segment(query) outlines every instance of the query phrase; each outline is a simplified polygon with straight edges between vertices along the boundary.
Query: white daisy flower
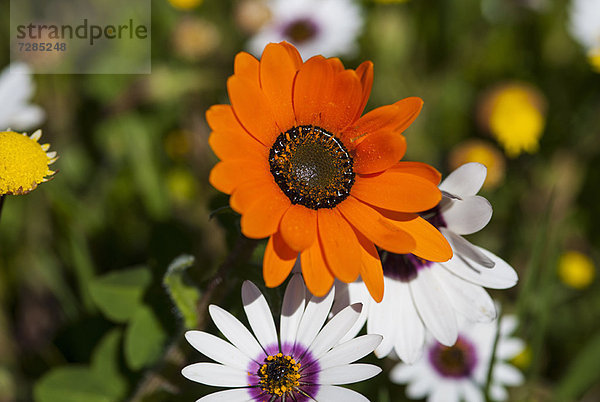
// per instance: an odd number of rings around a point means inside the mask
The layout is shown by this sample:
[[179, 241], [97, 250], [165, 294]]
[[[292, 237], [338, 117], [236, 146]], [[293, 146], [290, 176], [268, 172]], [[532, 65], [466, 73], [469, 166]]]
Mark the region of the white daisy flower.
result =
[[449, 346], [455, 343], [458, 335], [457, 313], [473, 321], [490, 322], [496, 318], [496, 310], [492, 299], [483, 288], [504, 289], [514, 286], [518, 279], [515, 270], [503, 260], [485, 249], [475, 246], [462, 237], [480, 230], [488, 224], [492, 214], [492, 207], [486, 199], [476, 195], [486, 178], [486, 167], [479, 163], [466, 163], [450, 174], [439, 186], [443, 196], [439, 205], [424, 216], [441, 231], [452, 247], [454, 255], [449, 261], [440, 263], [427, 261], [410, 254], [400, 255], [381, 251], [385, 290], [383, 299], [379, 304], [373, 301], [361, 280], [350, 284], [336, 282], [336, 301], [334, 312], [351, 303], [362, 302], [364, 306], [361, 316], [347, 337], [353, 337], [358, 333], [366, 321], [368, 334], [382, 334], [384, 339], [374, 353], [381, 359], [393, 351], [406, 363], [415, 362], [422, 353], [426, 329], [442, 344]]
[[287, 41], [293, 44], [305, 60], [316, 55], [322, 55], [326, 57], [349, 55], [356, 51], [356, 40], [361, 31], [363, 23], [360, 7], [352, 0], [270, 0], [268, 4], [271, 14], [271, 19], [251, 39], [249, 43], [249, 51], [257, 56], [261, 55], [263, 50], [268, 43], [274, 42]]
[[235, 388], [206, 395], [198, 401], [271, 401], [317, 401], [321, 402], [354, 401], [369, 401], [365, 397], [354, 391], [336, 385], [362, 381], [381, 373], [380, 367], [368, 364], [349, 364], [371, 353], [382, 340], [380, 335], [366, 335], [337, 344], [359, 317], [362, 305], [358, 304], [348, 306], [323, 326], [332, 306], [334, 295], [333, 288], [326, 297], [312, 297], [306, 302], [307, 293], [301, 276], [296, 274], [290, 280], [283, 299], [279, 337], [268, 305], [263, 295], [253, 283], [246, 281], [242, 287], [242, 298], [246, 314], [254, 335], [230, 313], [215, 305], [209, 306], [209, 313], [213, 321], [229, 342], [207, 333], [199, 331], [188, 331], [185, 336], [191, 346], [218, 363], [195, 363], [184, 368], [181, 373], [190, 380], [213, 386]]
[[590, 62], [599, 73], [600, 71], [600, 1], [596, 0], [572, 0], [571, 5], [569, 27], [571, 34], [586, 50]]
[[0, 74], [0, 98], [2, 101], [0, 104], [0, 131], [10, 128], [20, 130], [27, 130], [38, 125], [43, 121], [45, 114], [43, 110], [38, 106], [30, 104], [29, 101], [35, 89], [35, 85], [32, 79], [30, 67], [23, 63], [13, 63], [4, 69]]
[[409, 399], [421, 399], [427, 397], [428, 402], [442, 401], [447, 402], [484, 402], [485, 398], [483, 390], [486, 383], [496, 336], [499, 331], [489, 390], [492, 400], [503, 401], [507, 399], [506, 386], [517, 386], [523, 383], [523, 376], [519, 370], [506, 362], [520, 353], [525, 347], [523, 340], [511, 336], [518, 323], [516, 316], [503, 316], [499, 326], [495, 323], [469, 323], [463, 320], [457, 341], [452, 347], [444, 346], [430, 337], [425, 348], [425, 355], [413, 365], [399, 363], [390, 373], [391, 380], [396, 383], [407, 384], [406, 394]]

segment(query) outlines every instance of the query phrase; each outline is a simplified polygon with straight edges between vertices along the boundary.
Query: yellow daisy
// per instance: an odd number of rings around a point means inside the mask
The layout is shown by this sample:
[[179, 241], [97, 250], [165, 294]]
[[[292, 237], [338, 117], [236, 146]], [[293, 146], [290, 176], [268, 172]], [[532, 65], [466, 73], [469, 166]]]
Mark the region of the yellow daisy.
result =
[[56, 152], [48, 152], [51, 144], [39, 144], [38, 140], [41, 138], [41, 130], [38, 130], [30, 136], [24, 133], [22, 134], [11, 131], [0, 132], [0, 196], [9, 195], [21, 195], [29, 193], [36, 188], [38, 184], [48, 181], [56, 172], [50, 170], [49, 165], [55, 162], [58, 158]]

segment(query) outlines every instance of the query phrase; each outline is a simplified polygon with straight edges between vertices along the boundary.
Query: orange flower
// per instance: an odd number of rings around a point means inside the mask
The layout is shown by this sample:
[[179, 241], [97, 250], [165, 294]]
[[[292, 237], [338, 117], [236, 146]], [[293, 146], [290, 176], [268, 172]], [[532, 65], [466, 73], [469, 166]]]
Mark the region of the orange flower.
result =
[[445, 239], [435, 228], [416, 214], [436, 206], [442, 197], [437, 187], [441, 176], [435, 169], [423, 163], [399, 161], [405, 153], [406, 143], [402, 133], [414, 120], [422, 108], [422, 99], [412, 97], [374, 110], [361, 117], [372, 87], [373, 67], [372, 62], [364, 62], [355, 70], [345, 69], [339, 59], [316, 56], [303, 63], [298, 51], [289, 43], [267, 45], [260, 61], [243, 51], [235, 57], [234, 74], [227, 82], [231, 105], [216, 105], [207, 110], [207, 120], [213, 131], [208, 142], [221, 161], [211, 170], [210, 181], [216, 189], [231, 195], [230, 206], [241, 214], [241, 231], [249, 238], [270, 237], [264, 256], [263, 275], [267, 286], [274, 287], [282, 283], [292, 270], [296, 257], [300, 254], [303, 276], [308, 288], [314, 295], [321, 296], [328, 292], [336, 278], [344, 282], [354, 282], [360, 274], [375, 301], [383, 298], [383, 272], [375, 244], [394, 253], [412, 253], [430, 261], [445, 261], [451, 257], [452, 251]]

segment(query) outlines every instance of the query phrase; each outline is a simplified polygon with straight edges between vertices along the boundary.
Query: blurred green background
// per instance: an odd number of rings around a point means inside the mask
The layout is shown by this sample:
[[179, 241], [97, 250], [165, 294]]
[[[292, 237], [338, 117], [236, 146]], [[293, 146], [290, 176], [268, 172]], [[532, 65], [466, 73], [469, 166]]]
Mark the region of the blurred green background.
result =
[[[166, 0], [152, 0], [152, 75], [35, 75], [35, 102], [47, 111], [42, 140], [59, 153], [56, 178], [26, 196], [8, 196], [0, 220], [0, 401], [115, 401], [131, 399], [139, 401], [195, 400], [212, 389], [186, 380], [178, 373], [186, 363], [200, 360], [200, 355], [181, 340], [185, 326], [214, 328], [195, 307], [204, 290], [239, 236], [239, 217], [226, 207], [228, 198], [208, 185], [208, 173], [217, 160], [206, 143], [210, 132], [203, 114], [214, 103], [227, 103], [226, 78], [233, 73], [233, 56], [245, 48], [253, 21], [239, 16], [243, 1], [207, 0], [188, 10], [177, 9]], [[535, 8], [524, 0], [464, 0], [460, 2], [423, 0], [386, 4], [362, 0], [364, 27], [355, 56], [341, 58], [347, 68], [356, 68], [363, 59], [375, 62], [374, 88], [367, 110], [410, 96], [420, 96], [426, 103], [420, 116], [407, 132], [408, 152], [405, 159], [429, 162], [445, 175], [468, 158], [493, 162], [497, 179], [481, 192], [494, 206], [494, 216], [486, 229], [468, 238], [504, 258], [519, 272], [520, 282], [513, 290], [491, 293], [503, 302], [503, 311], [518, 313], [522, 323], [517, 334], [528, 342], [527, 354], [514, 361], [526, 374], [526, 384], [511, 391], [511, 400], [600, 400], [600, 285], [594, 274], [600, 255], [600, 75], [589, 66], [585, 51], [568, 34], [568, 1], [548, 1]], [[509, 157], [491, 132], [486, 104], [506, 83], [526, 83], [543, 125], [537, 150]], [[227, 281], [211, 299], [241, 317], [240, 283], [249, 278], [263, 288], [260, 264], [264, 243], [245, 262], [237, 263]], [[403, 388], [389, 383], [385, 374], [354, 387], [373, 401], [403, 401]], [[0, 68], [8, 65], [8, 0], [0, 1]], [[591, 267], [560, 265], [567, 251], [577, 251], [592, 261]], [[278, 311], [280, 289], [266, 291], [274, 311]], [[486, 145], [470, 155], [463, 147], [475, 139]]]

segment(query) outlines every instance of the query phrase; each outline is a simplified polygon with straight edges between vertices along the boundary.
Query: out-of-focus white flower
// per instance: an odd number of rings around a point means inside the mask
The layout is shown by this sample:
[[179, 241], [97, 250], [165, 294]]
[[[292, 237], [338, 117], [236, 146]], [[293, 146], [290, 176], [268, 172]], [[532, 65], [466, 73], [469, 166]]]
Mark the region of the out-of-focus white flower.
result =
[[407, 384], [406, 393], [410, 399], [421, 399], [427, 397], [428, 402], [440, 401], [449, 402], [485, 402], [483, 390], [486, 383], [496, 336], [498, 336], [490, 387], [490, 395], [493, 400], [502, 401], [507, 399], [506, 386], [517, 386], [523, 383], [523, 374], [506, 361], [520, 354], [526, 345], [522, 340], [511, 336], [518, 323], [516, 316], [504, 316], [499, 323], [470, 323], [462, 321], [457, 341], [452, 347], [444, 346], [430, 337], [425, 347], [425, 355], [412, 366], [401, 362], [390, 372], [390, 378], [394, 383]]
[[572, 0], [570, 14], [569, 29], [573, 37], [586, 49], [590, 62], [596, 71], [600, 73], [600, 1], [596, 0]]
[[4, 69], [0, 74], [0, 108], [0, 132], [6, 129], [27, 130], [37, 126], [43, 121], [45, 114], [41, 107], [28, 103], [35, 89], [35, 85], [32, 79], [30, 67], [23, 63], [13, 63]]
[[195, 363], [184, 368], [181, 373], [190, 380], [213, 386], [235, 388], [210, 394], [199, 400], [207, 402], [225, 401], [232, 402], [267, 401], [276, 402], [290, 401], [305, 402], [311, 401], [328, 402], [348, 401], [369, 402], [364, 396], [352, 390], [337, 385], [362, 381], [377, 375], [382, 369], [373, 365], [352, 363], [370, 353], [381, 341], [381, 335], [365, 335], [340, 344], [337, 343], [359, 317], [362, 305], [358, 304], [348, 306], [326, 323], [334, 298], [333, 288], [325, 297], [312, 297], [306, 302], [307, 292], [301, 276], [297, 274], [291, 278], [284, 296], [281, 313], [279, 338], [268, 303], [255, 285], [248, 281], [243, 284], [242, 297], [245, 311], [254, 335], [239, 321], [228, 312], [214, 305], [209, 306], [209, 312], [213, 321], [229, 342], [207, 333], [199, 331], [187, 331], [186, 338], [192, 346], [218, 363]]
[[357, 48], [356, 40], [361, 31], [363, 23], [360, 7], [352, 0], [272, 0], [268, 3], [271, 13], [271, 19], [251, 39], [248, 46], [251, 53], [259, 57], [267, 43], [287, 41], [293, 44], [305, 60], [315, 55], [321, 55], [328, 57], [352, 54]]
[[336, 311], [351, 303], [362, 302], [364, 306], [361, 316], [347, 336], [352, 337], [358, 333], [366, 321], [368, 334], [382, 334], [384, 339], [374, 353], [381, 359], [393, 351], [407, 363], [415, 362], [421, 356], [427, 330], [438, 341], [447, 346], [454, 345], [458, 336], [457, 318], [462, 315], [470, 320], [480, 322], [490, 322], [496, 318], [496, 311], [493, 301], [484, 288], [505, 289], [517, 284], [517, 274], [511, 266], [494, 254], [467, 241], [461, 236], [477, 232], [487, 225], [492, 215], [492, 208], [488, 201], [477, 194], [486, 178], [486, 167], [479, 163], [466, 163], [450, 174], [439, 186], [443, 196], [441, 203], [426, 215], [427, 219], [441, 231], [451, 245], [454, 255], [449, 261], [438, 263], [424, 260], [412, 254], [397, 254], [381, 251], [385, 287], [383, 300], [379, 304], [372, 300], [363, 282], [359, 281], [348, 284], [336, 282]]

